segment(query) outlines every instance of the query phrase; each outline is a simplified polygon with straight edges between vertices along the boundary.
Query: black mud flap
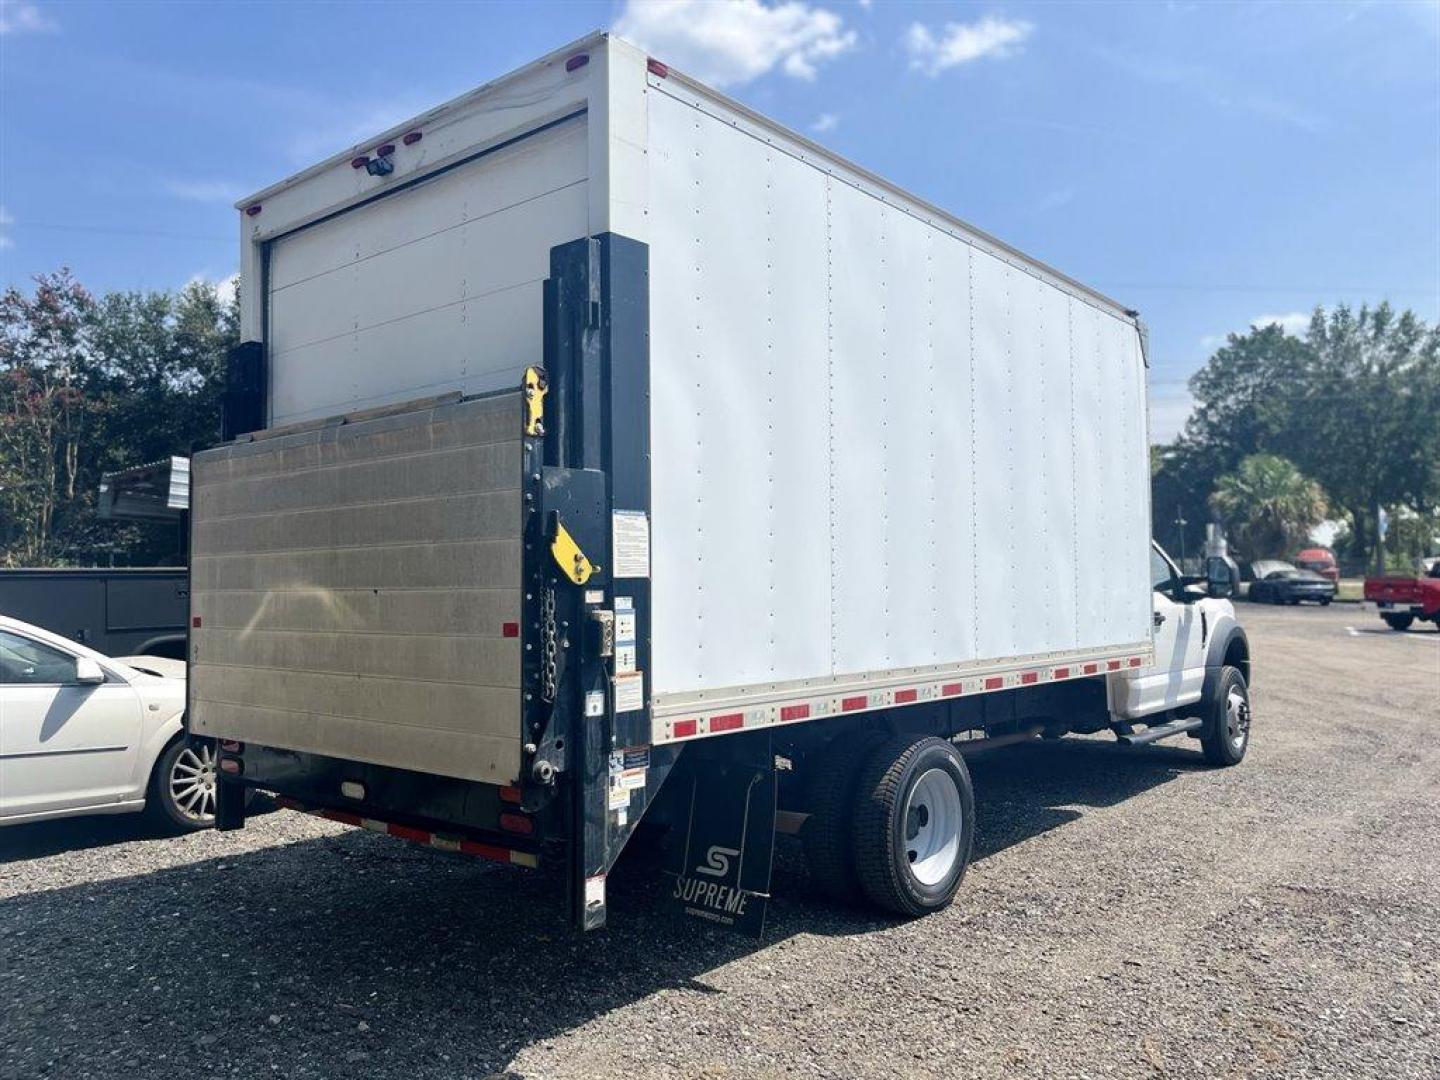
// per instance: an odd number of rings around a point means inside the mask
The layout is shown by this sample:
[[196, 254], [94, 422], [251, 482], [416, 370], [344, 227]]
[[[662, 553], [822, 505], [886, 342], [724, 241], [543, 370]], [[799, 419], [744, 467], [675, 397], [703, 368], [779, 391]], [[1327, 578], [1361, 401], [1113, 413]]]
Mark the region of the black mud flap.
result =
[[675, 879], [666, 899], [684, 915], [756, 937], [762, 937], [767, 913], [774, 848], [777, 783], [769, 737], [759, 739], [735, 738], [734, 743], [748, 742], [750, 753], [703, 752], [730, 740], [691, 745], [686, 763], [692, 766], [669, 781], [680, 789], [672, 794], [689, 800], [683, 844], [675, 845], [672, 865], [666, 871]]

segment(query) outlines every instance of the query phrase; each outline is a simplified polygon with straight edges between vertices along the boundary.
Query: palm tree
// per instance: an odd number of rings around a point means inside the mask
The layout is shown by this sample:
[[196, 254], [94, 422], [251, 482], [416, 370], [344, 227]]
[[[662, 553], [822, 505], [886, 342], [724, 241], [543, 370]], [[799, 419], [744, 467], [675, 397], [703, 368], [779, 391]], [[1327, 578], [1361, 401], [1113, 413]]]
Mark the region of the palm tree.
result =
[[1258, 454], [1243, 458], [1235, 472], [1220, 477], [1210, 501], [1213, 508], [1222, 516], [1240, 548], [1253, 559], [1282, 557], [1307, 540], [1311, 529], [1325, 519], [1327, 504], [1324, 493], [1318, 484], [1307, 477], [1290, 461], [1274, 455]]

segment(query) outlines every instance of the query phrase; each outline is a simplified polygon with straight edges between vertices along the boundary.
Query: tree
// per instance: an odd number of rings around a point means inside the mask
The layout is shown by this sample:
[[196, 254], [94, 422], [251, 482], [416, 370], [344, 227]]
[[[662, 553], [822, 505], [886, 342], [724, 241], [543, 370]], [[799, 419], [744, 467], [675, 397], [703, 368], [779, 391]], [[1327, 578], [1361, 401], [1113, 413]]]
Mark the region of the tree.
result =
[[1408, 311], [1397, 315], [1386, 303], [1375, 308], [1316, 310], [1304, 339], [1286, 334], [1278, 325], [1253, 328], [1245, 335], [1232, 335], [1190, 382], [1196, 405], [1181, 437], [1158, 453], [1161, 463], [1151, 483], [1159, 535], [1178, 508], [1191, 523], [1203, 519], [1207, 500], [1220, 476], [1235, 471], [1243, 458], [1256, 454], [1278, 455], [1291, 461], [1322, 486], [1339, 513], [1350, 520], [1352, 550], [1363, 557], [1376, 551], [1375, 521], [1380, 508], [1428, 513], [1440, 503], [1440, 331]]
[[118, 562], [147, 563], [171, 559], [179, 546], [173, 527], [161, 524], [101, 521], [94, 512], [100, 474], [192, 451], [217, 440], [224, 356], [239, 334], [236, 304], [221, 299], [214, 286], [196, 282], [177, 294], [126, 292], [95, 299], [65, 271], [37, 277], [33, 297], [12, 288], [0, 296], [0, 565], [90, 564], [116, 557]]
[[69, 512], [82, 478], [82, 449], [94, 423], [98, 404], [85, 393], [90, 372], [83, 338], [94, 301], [66, 270], [38, 277], [32, 298], [11, 287], [0, 296], [0, 512], [0, 532], [6, 563], [43, 565], [54, 559], [58, 540], [70, 524]]
[[1385, 303], [1373, 309], [1339, 306], [1326, 317], [1317, 312], [1307, 338], [1310, 357], [1290, 401], [1290, 423], [1282, 439], [1294, 461], [1323, 484], [1333, 500], [1348, 511], [1357, 547], [1366, 552], [1380, 551], [1374, 528], [1380, 510], [1406, 509], [1425, 515], [1440, 504], [1440, 422], [1440, 329], [1429, 327], [1409, 310], [1398, 315]]
[[[1152, 467], [1152, 502], [1155, 535], [1168, 550], [1198, 551], [1204, 539], [1206, 523], [1212, 519], [1210, 500], [1218, 476], [1234, 471], [1245, 456], [1274, 449], [1280, 432], [1288, 425], [1283, 406], [1288, 388], [1297, 379], [1306, 359], [1306, 345], [1274, 324], [1230, 336], [1189, 383], [1196, 404], [1181, 436], [1157, 451], [1158, 467]], [[1175, 518], [1186, 520], [1183, 538]]]
[[1280, 457], [1261, 454], [1245, 457], [1235, 472], [1222, 476], [1217, 483], [1212, 505], [1223, 518], [1241, 550], [1250, 559], [1284, 557], [1307, 541], [1311, 529], [1324, 519], [1327, 509], [1324, 493], [1318, 484], [1304, 476], [1294, 464]]

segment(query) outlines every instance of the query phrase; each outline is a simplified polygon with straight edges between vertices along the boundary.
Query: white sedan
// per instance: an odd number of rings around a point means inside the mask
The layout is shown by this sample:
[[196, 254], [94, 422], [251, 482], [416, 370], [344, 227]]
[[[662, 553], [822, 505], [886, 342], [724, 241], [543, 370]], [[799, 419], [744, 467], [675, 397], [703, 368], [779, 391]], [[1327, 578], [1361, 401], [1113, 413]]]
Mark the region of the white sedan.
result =
[[183, 662], [145, 657], [113, 659], [31, 625], [0, 615], [0, 826], [76, 815], [146, 811], [162, 826], [179, 831], [208, 827], [214, 822], [215, 756], [212, 743], [188, 738], [182, 727], [187, 694]]

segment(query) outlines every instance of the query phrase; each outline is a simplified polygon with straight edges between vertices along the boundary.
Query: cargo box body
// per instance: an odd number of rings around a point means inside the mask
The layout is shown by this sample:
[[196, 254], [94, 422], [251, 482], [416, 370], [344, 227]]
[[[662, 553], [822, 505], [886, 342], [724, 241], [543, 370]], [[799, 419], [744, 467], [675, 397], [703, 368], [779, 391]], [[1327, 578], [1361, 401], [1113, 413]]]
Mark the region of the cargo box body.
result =
[[[262, 355], [262, 435], [195, 458], [191, 725], [203, 734], [496, 785], [526, 780], [542, 745], [534, 655], [549, 526], [529, 520], [563, 490], [557, 521], [589, 504], [539, 468], [571, 465], [603, 487], [604, 527], [581, 543], [599, 575], [574, 608], [579, 620], [603, 606], [633, 633], [582, 700], [613, 746], [652, 746], [1138, 667], [1150, 661], [1149, 511], [1143, 335], [1133, 313], [607, 36], [596, 35], [242, 202], [242, 331]], [[521, 437], [525, 369], [558, 365], [573, 336], [577, 367], [546, 403], [590, 402], [544, 444]], [[365, 420], [363, 413], [450, 393], [467, 398]]]

